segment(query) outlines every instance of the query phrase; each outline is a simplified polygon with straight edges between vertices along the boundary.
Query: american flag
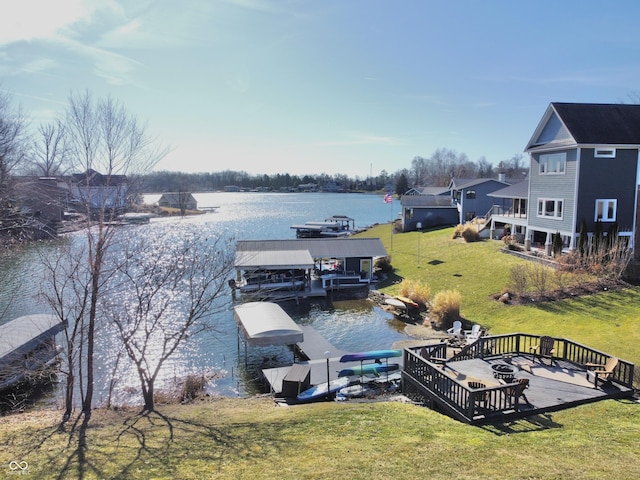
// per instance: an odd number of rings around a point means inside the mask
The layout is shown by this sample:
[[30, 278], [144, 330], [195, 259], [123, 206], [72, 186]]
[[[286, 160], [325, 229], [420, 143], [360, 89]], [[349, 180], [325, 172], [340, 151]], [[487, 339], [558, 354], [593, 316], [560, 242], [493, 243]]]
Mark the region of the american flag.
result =
[[388, 192], [384, 197], [384, 203], [392, 203], [393, 200], [391, 192]]

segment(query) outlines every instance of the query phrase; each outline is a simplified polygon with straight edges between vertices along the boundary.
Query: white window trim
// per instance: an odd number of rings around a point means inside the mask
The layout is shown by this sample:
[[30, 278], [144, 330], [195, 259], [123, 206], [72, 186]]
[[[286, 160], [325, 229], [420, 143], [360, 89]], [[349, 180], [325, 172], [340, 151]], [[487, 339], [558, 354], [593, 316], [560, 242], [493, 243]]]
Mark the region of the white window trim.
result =
[[[562, 220], [564, 213], [564, 199], [544, 198], [538, 198], [538, 201], [536, 215], [539, 218]], [[545, 213], [544, 204], [547, 202], [554, 202], [554, 215], [546, 215]], [[561, 205], [560, 212], [558, 215], [559, 205]], [[541, 210], [541, 203], [543, 208]]]
[[[539, 175], [566, 175], [566, 152], [560, 152], [562, 153], [545, 154], [541, 154], [539, 158]], [[553, 157], [558, 157], [556, 161], [557, 163], [558, 169], [551, 171], [548, 170], [548, 165], [549, 161], [553, 159]], [[547, 165], [547, 170], [543, 172], [543, 165]], [[560, 169], [559, 167], [563, 167]]]
[[616, 156], [616, 149], [614, 148], [595, 148], [594, 151], [594, 157], [597, 158], [615, 158]]
[[[617, 217], [617, 199], [596, 199], [595, 204], [594, 221], [609, 222], [615, 222]], [[613, 204], [613, 211], [612, 218], [607, 217], [603, 216], [602, 218], [598, 218], [599, 205], [602, 205], [602, 209], [603, 213], [608, 212], [608, 207], [609, 202]]]

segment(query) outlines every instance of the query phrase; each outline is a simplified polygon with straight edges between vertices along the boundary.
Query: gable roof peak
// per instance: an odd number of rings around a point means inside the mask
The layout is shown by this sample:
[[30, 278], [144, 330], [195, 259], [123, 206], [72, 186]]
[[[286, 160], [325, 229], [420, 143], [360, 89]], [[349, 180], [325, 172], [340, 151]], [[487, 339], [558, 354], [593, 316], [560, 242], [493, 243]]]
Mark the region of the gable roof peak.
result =
[[575, 147], [579, 145], [640, 145], [640, 105], [633, 104], [582, 103], [551, 102], [548, 107], [532, 138], [527, 145], [526, 152], [541, 146]]

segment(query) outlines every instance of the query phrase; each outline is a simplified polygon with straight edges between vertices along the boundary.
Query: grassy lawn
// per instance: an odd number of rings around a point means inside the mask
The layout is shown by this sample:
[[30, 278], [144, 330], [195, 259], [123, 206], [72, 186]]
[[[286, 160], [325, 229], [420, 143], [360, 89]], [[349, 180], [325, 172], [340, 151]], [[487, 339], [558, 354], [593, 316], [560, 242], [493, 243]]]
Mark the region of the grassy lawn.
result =
[[640, 330], [637, 325], [640, 315], [640, 288], [631, 288], [571, 299], [520, 306], [505, 305], [492, 299], [492, 295], [499, 293], [509, 284], [511, 266], [528, 261], [500, 252], [503, 243], [495, 241], [486, 241], [466, 243], [461, 239], [452, 240], [453, 228], [425, 233], [413, 232], [390, 235], [390, 225], [380, 225], [367, 231], [363, 235], [381, 238], [391, 257], [394, 273], [387, 283], [379, 289], [392, 295], [399, 291], [399, 282], [404, 278], [419, 280], [429, 285], [433, 295], [442, 290], [455, 289], [461, 293], [461, 315], [471, 323], [479, 323], [484, 328], [495, 334], [520, 332], [565, 337], [640, 365]]
[[292, 407], [276, 407], [271, 399], [219, 399], [187, 406], [168, 406], [146, 418], [120, 411], [96, 411], [86, 435], [86, 449], [78, 449], [77, 435], [56, 431], [59, 413], [13, 415], [5, 418], [0, 433], [0, 476], [10, 479], [8, 463], [27, 461], [30, 478], [200, 479], [205, 478], [262, 479], [316, 479], [337, 478], [360, 479], [561, 479], [632, 479], [640, 477], [640, 411], [637, 404], [627, 401], [608, 401], [492, 427], [470, 427], [423, 407], [393, 402], [365, 403], [322, 403]]
[[[292, 407], [276, 407], [270, 398], [231, 399], [219, 398], [188, 405], [162, 406], [157, 413], [142, 417], [131, 411], [95, 411], [87, 430], [57, 429], [61, 412], [45, 411], [4, 416], [0, 430], [0, 478], [15, 478], [16, 465], [23, 461], [31, 478], [222, 479], [314, 479], [337, 478], [360, 479], [633, 479], [640, 478], [640, 404], [631, 400], [607, 401], [488, 427], [471, 427], [425, 408], [396, 402], [328, 402]], [[633, 288], [567, 300], [523, 306], [506, 306], [489, 298], [502, 290], [508, 282], [510, 266], [524, 261], [499, 252], [500, 242], [467, 243], [451, 239], [452, 229], [426, 233], [391, 234], [387, 224], [365, 232], [370, 236], [380, 236], [391, 255], [396, 275], [383, 290], [393, 294], [401, 277], [424, 280], [433, 292], [455, 288], [461, 292], [463, 317], [496, 333], [525, 332], [567, 337], [640, 364], [638, 321], [640, 289]]]

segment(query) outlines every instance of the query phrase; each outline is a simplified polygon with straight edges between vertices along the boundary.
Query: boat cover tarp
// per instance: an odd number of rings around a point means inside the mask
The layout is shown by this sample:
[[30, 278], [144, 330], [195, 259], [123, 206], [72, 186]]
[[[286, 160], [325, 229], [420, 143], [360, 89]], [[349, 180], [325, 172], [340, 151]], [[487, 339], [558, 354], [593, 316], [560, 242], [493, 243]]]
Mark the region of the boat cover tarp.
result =
[[260, 250], [248, 251], [236, 251], [235, 264], [235, 268], [248, 270], [267, 269], [275, 269], [279, 270], [288, 269], [310, 269], [314, 267], [314, 262], [308, 250]]
[[249, 302], [234, 307], [234, 317], [248, 344], [252, 346], [287, 345], [291, 345], [303, 341], [303, 333], [301, 329], [278, 304], [270, 302]]
[[46, 314], [36, 314], [19, 317], [0, 326], [0, 365], [12, 361], [16, 356], [25, 354], [38, 347], [42, 342], [60, 332], [64, 327], [64, 325], [57, 316]]

